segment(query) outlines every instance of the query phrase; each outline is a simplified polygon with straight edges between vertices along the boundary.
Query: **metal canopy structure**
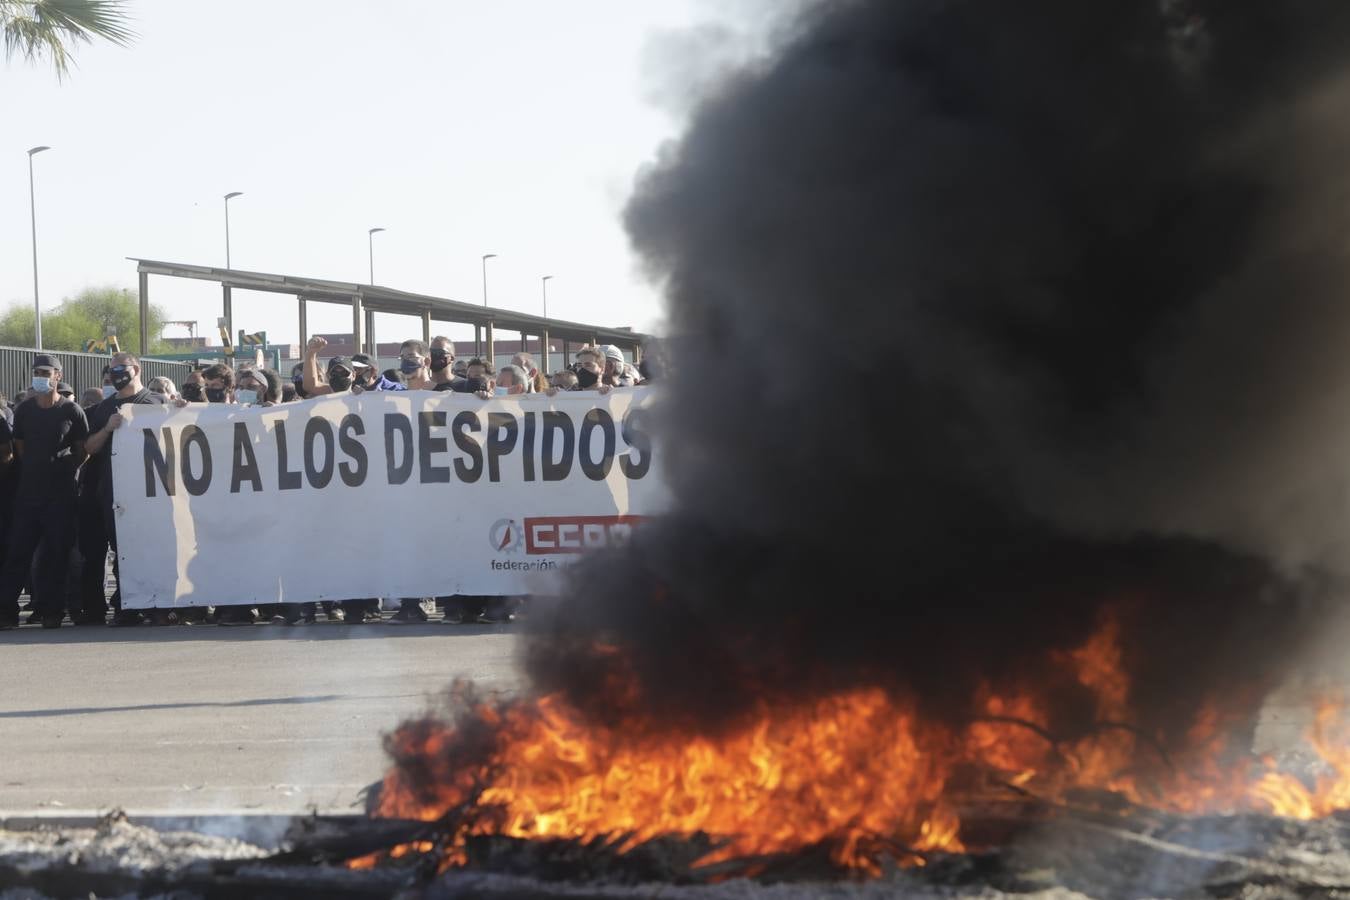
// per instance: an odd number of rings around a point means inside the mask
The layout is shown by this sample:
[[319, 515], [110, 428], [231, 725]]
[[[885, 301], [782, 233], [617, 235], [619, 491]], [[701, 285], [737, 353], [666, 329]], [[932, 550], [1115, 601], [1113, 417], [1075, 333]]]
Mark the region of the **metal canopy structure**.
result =
[[151, 275], [216, 282], [222, 287], [222, 307], [228, 333], [233, 336], [232, 289], [238, 289], [291, 295], [297, 299], [301, 346], [309, 339], [306, 304], [312, 301], [350, 306], [353, 317], [353, 344], [373, 356], [377, 355], [371, 315], [376, 312], [406, 315], [421, 319], [423, 341], [430, 341], [433, 321], [475, 325], [476, 336], [481, 329], [486, 335], [486, 355], [490, 361], [494, 356], [494, 333], [499, 327], [517, 331], [523, 336], [538, 336], [542, 347], [548, 347], [550, 339], [562, 339], [565, 359], [569, 343], [609, 343], [630, 351], [635, 361], [640, 360], [644, 343], [650, 342], [650, 336], [625, 328], [608, 328], [554, 319], [379, 286], [134, 258], [128, 258], [138, 264], [141, 346], [149, 346], [148, 324], [149, 279]]

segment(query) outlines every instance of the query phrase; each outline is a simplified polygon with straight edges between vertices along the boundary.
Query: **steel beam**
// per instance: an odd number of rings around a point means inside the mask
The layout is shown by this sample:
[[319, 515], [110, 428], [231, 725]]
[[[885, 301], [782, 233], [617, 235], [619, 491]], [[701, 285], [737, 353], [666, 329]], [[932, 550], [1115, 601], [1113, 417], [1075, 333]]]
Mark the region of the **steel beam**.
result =
[[353, 347], [356, 348], [353, 352], [357, 352], [363, 345], [362, 341], [363, 333], [364, 318], [362, 306], [362, 300], [360, 294], [352, 294], [352, 301], [353, 327]]
[[143, 272], [139, 274], [139, 321], [140, 355], [149, 355], [150, 344], [149, 339], [149, 324], [148, 273]]

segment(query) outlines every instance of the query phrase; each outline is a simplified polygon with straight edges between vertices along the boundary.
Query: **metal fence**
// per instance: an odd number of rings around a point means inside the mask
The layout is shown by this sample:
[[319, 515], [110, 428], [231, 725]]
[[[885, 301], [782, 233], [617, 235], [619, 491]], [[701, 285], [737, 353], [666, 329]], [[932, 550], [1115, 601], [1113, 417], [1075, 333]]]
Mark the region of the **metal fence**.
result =
[[[102, 386], [102, 370], [109, 362], [112, 355], [48, 350], [43, 352], [58, 358], [62, 365], [62, 380], [73, 386], [76, 401], [85, 388]], [[33, 356], [40, 351], [30, 348], [0, 347], [0, 388], [11, 402], [18, 392], [29, 388], [31, 383]], [[142, 359], [142, 381], [146, 382], [157, 376], [169, 377], [180, 387], [192, 364], [183, 362]]]

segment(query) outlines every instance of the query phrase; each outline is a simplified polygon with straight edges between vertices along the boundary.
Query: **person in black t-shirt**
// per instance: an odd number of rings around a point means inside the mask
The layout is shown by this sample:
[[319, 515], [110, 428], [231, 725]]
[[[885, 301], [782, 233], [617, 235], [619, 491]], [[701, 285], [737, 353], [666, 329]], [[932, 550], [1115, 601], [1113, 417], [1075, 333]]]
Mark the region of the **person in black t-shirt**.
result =
[[113, 512], [113, 496], [111, 470], [111, 435], [122, 423], [121, 409], [128, 404], [159, 404], [162, 398], [142, 386], [140, 361], [131, 353], [119, 352], [113, 356], [108, 371], [109, 384], [116, 392], [95, 406], [89, 413], [90, 434], [85, 446], [89, 456], [80, 500], [80, 548], [85, 561], [81, 576], [82, 623], [103, 624], [106, 614], [103, 583], [105, 554], [110, 546], [114, 552], [114, 574], [118, 585], [112, 597], [115, 625], [132, 625], [143, 621], [140, 612], [121, 609], [120, 580]]
[[28, 569], [33, 553], [41, 547], [34, 587], [34, 608], [44, 628], [58, 628], [64, 616], [63, 593], [64, 572], [74, 539], [77, 469], [86, 457], [84, 444], [89, 432], [84, 410], [57, 393], [62, 373], [59, 361], [51, 355], [39, 354], [34, 357], [31, 395], [15, 412], [12, 436], [14, 447], [22, 463], [4, 566], [0, 573], [0, 629], [18, 626], [18, 596], [28, 576]]
[[453, 351], [453, 342], [446, 336], [437, 336], [431, 340], [429, 366], [434, 384], [434, 390], [442, 392], [448, 391], [464, 393], [471, 392], [467, 379], [454, 374], [455, 355]]

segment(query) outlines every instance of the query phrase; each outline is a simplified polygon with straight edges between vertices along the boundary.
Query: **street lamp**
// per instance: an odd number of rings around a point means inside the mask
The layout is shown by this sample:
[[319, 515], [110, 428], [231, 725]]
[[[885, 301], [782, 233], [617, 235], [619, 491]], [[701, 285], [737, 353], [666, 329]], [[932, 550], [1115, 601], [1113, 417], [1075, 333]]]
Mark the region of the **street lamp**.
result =
[[374, 286], [373, 257], [373, 234], [386, 231], [383, 227], [370, 228], [368, 232], [368, 237], [370, 264], [370, 284]]
[[547, 283], [555, 276], [549, 275], [544, 275], [541, 279], [543, 306], [543, 314], [546, 325], [548, 320], [547, 303]]
[[231, 199], [242, 195], [242, 192], [229, 192], [224, 196], [225, 216], [225, 234], [227, 265], [227, 269], [231, 268], [230, 240], [229, 223], [229, 202]]
[[498, 254], [492, 253], [482, 255], [482, 276], [483, 298], [484, 306], [488, 306], [487, 275], [487, 262], [489, 259], [496, 258]]
[[46, 146], [38, 146], [27, 150], [28, 157], [30, 180], [30, 215], [32, 234], [35, 325], [35, 340], [36, 348], [40, 350], [43, 346], [41, 326], [41, 319], [38, 282], [38, 264], [36, 238], [35, 200], [33, 168], [33, 155], [53, 148]]

